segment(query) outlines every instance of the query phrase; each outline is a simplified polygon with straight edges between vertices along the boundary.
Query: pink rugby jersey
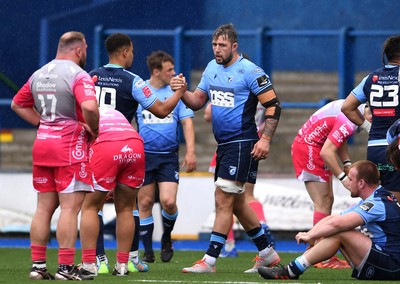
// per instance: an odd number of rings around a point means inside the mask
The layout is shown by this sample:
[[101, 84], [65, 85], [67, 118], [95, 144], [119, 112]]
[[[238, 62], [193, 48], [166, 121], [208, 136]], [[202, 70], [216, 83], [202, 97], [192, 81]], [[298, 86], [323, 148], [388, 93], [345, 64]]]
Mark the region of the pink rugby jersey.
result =
[[327, 138], [338, 148], [343, 143], [345, 139], [354, 134], [357, 128], [357, 126], [350, 121], [341, 111], [341, 107], [344, 101], [345, 100], [337, 100], [339, 101], [334, 101], [326, 105], [314, 113], [306, 122], [298, 132], [295, 141], [322, 148]]
[[33, 147], [33, 164], [37, 166], [66, 166], [77, 163], [88, 161], [88, 135], [80, 123], [85, 121], [79, 104], [87, 100], [96, 100], [94, 85], [90, 76], [85, 71], [72, 61], [68, 60], [53, 60], [35, 72], [15, 96], [13, 102], [22, 107], [30, 107], [34, 106], [41, 116], [40, 120], [40, 124]]
[[143, 141], [142, 137], [140, 136], [134, 128], [128, 121], [123, 114], [116, 110], [112, 109], [104, 109], [100, 108], [100, 112], [99, 133], [98, 137], [95, 142], [96, 143], [107, 141], [119, 141], [129, 139], [138, 139]]

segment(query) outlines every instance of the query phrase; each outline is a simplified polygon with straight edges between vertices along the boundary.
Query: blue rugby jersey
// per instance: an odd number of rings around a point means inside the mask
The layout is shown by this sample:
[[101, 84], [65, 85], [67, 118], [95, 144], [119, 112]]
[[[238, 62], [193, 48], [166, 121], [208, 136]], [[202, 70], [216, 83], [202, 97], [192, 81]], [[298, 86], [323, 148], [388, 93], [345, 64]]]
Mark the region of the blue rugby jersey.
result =
[[341, 213], [341, 214], [345, 214], [349, 212], [355, 212], [363, 218], [365, 224], [360, 227], [362, 231], [371, 238], [371, 240], [381, 248], [395, 257], [400, 261], [400, 206], [396, 198], [388, 191], [384, 187], [380, 186], [365, 200], [361, 200], [351, 207]]
[[364, 78], [357, 87], [353, 89], [352, 93], [361, 103], [368, 102], [370, 106], [372, 115], [372, 124], [369, 136], [369, 145], [387, 145], [386, 136], [387, 130], [396, 120], [400, 118], [399, 93], [399, 84], [398, 82], [399, 66], [387, 65], [384, 67], [376, 70]]
[[400, 134], [400, 119], [399, 119], [395, 121], [388, 130], [387, 133], [386, 137], [388, 144], [389, 144], [395, 140]]
[[[177, 105], [169, 115], [163, 119], [159, 118], [139, 105], [137, 112], [136, 119], [137, 121], [139, 134], [143, 137], [145, 152], [156, 153], [170, 153], [177, 152], [179, 148], [178, 126], [181, 120], [193, 117], [194, 115], [193, 111], [187, 107], [182, 101], [179, 101]], [[146, 83], [149, 87], [154, 95], [161, 101], [163, 101], [172, 96], [173, 92], [169, 85], [159, 89], [153, 88], [150, 84], [148, 79]]]
[[259, 67], [250, 61], [244, 58], [241, 54], [239, 59], [226, 69], [223, 65], [217, 64], [215, 60], [210, 61], [202, 75], [201, 80], [197, 88], [207, 93], [212, 106], [212, 125], [214, 136], [219, 145], [237, 141], [258, 140], [257, 129], [254, 117], [256, 112], [258, 100], [258, 95], [272, 89], [272, 84], [267, 74]]
[[129, 71], [118, 65], [112, 64], [108, 64], [94, 70], [89, 73], [92, 77], [97, 75], [97, 80], [95, 80], [96, 95], [101, 108], [108, 107], [119, 111], [131, 122], [137, 110], [138, 104], [142, 105], [146, 109], [150, 107], [156, 100], [156, 96], [152, 94], [151, 90], [144, 82], [141, 77]]

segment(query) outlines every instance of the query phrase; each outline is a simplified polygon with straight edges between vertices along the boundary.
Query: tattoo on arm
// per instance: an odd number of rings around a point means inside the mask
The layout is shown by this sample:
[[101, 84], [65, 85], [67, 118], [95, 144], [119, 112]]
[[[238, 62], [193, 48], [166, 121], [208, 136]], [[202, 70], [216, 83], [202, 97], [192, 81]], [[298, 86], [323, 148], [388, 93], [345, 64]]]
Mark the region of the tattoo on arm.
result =
[[270, 138], [270, 140], [273, 136], [275, 132], [278, 125], [279, 120], [277, 119], [271, 118], [267, 118], [265, 121], [265, 126], [262, 132], [262, 135], [264, 135]]

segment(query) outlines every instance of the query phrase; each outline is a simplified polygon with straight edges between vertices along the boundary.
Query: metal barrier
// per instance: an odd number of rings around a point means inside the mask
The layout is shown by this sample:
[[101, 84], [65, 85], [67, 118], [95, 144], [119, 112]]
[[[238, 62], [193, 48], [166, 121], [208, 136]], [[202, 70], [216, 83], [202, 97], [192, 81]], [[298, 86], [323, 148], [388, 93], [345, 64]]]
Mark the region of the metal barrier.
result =
[[[239, 30], [240, 37], [249, 37], [255, 39], [255, 54], [252, 60], [258, 65], [263, 66], [267, 74], [272, 75], [272, 65], [273, 51], [272, 44], [277, 38], [288, 37], [319, 38], [324, 37], [337, 39], [338, 51], [338, 99], [345, 98], [354, 86], [354, 59], [355, 39], [363, 37], [377, 37], [388, 36], [400, 33], [399, 31], [378, 30], [376, 31], [357, 31], [347, 27], [337, 30], [272, 30], [265, 27], [261, 27], [253, 30]], [[94, 68], [101, 66], [101, 56], [104, 49], [104, 40], [108, 35], [118, 32], [127, 34], [131, 36], [163, 37], [170, 38], [173, 42], [173, 54], [176, 69], [184, 73], [190, 83], [190, 72], [192, 68], [190, 60], [186, 60], [188, 51], [187, 44], [190, 39], [200, 37], [210, 37], [214, 30], [185, 30], [181, 27], [169, 30], [135, 29], [104, 29], [102, 25], [97, 25], [94, 31]], [[318, 102], [290, 102], [282, 101], [281, 103], [283, 108], [318, 108], [325, 104], [325, 100], [323, 99]], [[40, 50], [41, 58], [40, 62], [47, 62], [47, 58], [43, 58], [46, 54], [48, 40], [47, 33], [41, 33], [41, 45]], [[8, 99], [0, 99], [0, 108], [9, 106], [12, 101]]]

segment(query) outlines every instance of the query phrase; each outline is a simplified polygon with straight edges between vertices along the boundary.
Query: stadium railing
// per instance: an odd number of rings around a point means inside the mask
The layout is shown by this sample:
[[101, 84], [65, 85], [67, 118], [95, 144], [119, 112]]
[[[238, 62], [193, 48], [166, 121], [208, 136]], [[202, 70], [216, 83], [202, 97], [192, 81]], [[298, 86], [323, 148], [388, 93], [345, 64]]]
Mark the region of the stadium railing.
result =
[[[354, 86], [354, 79], [355, 75], [354, 66], [355, 43], [356, 39], [365, 37], [374, 38], [399, 34], [399, 31], [381, 30], [354, 30], [348, 26], [337, 30], [275, 30], [264, 27], [259, 28], [250, 30], [237, 30], [241, 37], [249, 37], [255, 40], [255, 53], [252, 59], [257, 64], [261, 66], [265, 69], [266, 73], [272, 75], [273, 73], [271, 60], [274, 54], [273, 45], [274, 41], [279, 38], [307, 38], [311, 39], [324, 37], [336, 39], [338, 50], [338, 99], [345, 98]], [[187, 58], [185, 46], [191, 39], [201, 37], [210, 37], [214, 30], [186, 30], [181, 27], [177, 27], [169, 30], [155, 29], [106, 29], [101, 25], [97, 25], [94, 30], [94, 68], [99, 67], [102, 53], [104, 49], [103, 44], [104, 38], [113, 33], [119, 32], [127, 34], [131, 36], [168, 37], [173, 41], [173, 54], [176, 70], [181, 70], [190, 79], [190, 72], [192, 68], [190, 60], [183, 60]], [[319, 108], [327, 102], [323, 99], [317, 102], [307, 101], [296, 102], [282, 101], [281, 103], [283, 108]], [[47, 37], [47, 33], [41, 32], [40, 62], [46, 62], [49, 58], [43, 58], [42, 54], [46, 55], [47, 45], [49, 41]], [[9, 107], [11, 99], [0, 99], [0, 109]], [[0, 121], [5, 118], [0, 111]], [[7, 83], [5, 80], [0, 77], [1, 83]]]

